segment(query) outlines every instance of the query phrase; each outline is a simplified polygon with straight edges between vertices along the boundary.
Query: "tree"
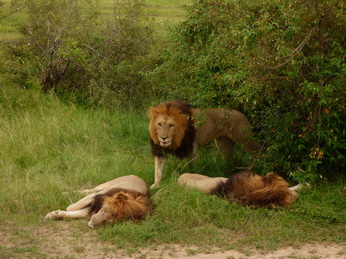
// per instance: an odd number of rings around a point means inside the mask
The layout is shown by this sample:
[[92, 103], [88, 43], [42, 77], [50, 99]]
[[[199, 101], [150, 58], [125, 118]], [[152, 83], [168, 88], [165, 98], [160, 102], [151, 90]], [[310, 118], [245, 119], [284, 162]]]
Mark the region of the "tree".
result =
[[128, 101], [138, 104], [145, 94], [147, 88], [145, 84], [144, 72], [150, 68], [151, 63], [146, 61], [153, 43], [152, 30], [149, 23], [145, 20], [143, 14], [144, 2], [140, 0], [122, 0], [114, 1], [113, 13], [108, 15], [102, 13], [101, 3], [97, 1], [81, 0], [36, 0], [27, 2], [28, 22], [23, 23], [21, 30], [24, 36], [20, 43], [14, 45], [12, 51], [18, 58], [26, 55], [35, 66], [35, 73], [39, 79], [41, 89], [44, 93], [52, 91], [60, 96], [81, 103], [101, 103], [108, 104]]

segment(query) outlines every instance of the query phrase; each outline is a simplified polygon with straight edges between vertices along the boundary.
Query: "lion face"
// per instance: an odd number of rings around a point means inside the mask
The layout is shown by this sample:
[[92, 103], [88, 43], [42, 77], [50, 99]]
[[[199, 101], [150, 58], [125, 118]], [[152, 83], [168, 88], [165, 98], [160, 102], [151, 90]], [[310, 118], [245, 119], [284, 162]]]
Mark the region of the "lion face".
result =
[[180, 146], [181, 142], [184, 137], [189, 125], [188, 118], [189, 116], [185, 114], [180, 110], [174, 109], [170, 109], [165, 106], [160, 106], [156, 107], [152, 107], [150, 110], [150, 114], [151, 120], [149, 126], [149, 130], [151, 138], [155, 144], [167, 149], [174, 149]]
[[160, 146], [168, 148], [170, 145], [171, 147], [174, 138], [175, 132], [175, 124], [176, 124], [173, 118], [167, 118], [169, 117], [163, 115], [159, 115], [156, 120], [155, 123], [156, 136]]
[[102, 225], [115, 223], [116, 221], [133, 220], [138, 220], [143, 219], [146, 215], [150, 213], [152, 209], [152, 204], [150, 200], [147, 196], [144, 196], [137, 192], [133, 191], [121, 191], [109, 197], [105, 197], [101, 208], [98, 212], [91, 217], [88, 226], [92, 228]]

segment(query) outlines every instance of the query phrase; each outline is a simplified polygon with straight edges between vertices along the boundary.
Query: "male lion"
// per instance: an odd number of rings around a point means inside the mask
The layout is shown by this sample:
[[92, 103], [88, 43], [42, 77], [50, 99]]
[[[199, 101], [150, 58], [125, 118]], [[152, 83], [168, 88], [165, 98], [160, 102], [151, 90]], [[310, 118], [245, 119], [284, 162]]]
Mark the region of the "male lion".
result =
[[243, 171], [230, 176], [228, 179], [223, 177], [210, 177], [203, 175], [185, 173], [178, 178], [178, 184], [185, 185], [196, 188], [207, 194], [211, 194], [220, 196], [231, 202], [237, 202], [244, 205], [248, 205], [258, 207], [274, 208], [275, 207], [286, 207], [293, 203], [298, 197], [298, 192], [304, 187], [309, 188], [309, 184], [299, 184], [288, 189], [288, 183], [281, 177], [273, 173], [270, 173], [263, 177], [251, 171]]
[[149, 196], [148, 187], [144, 181], [144, 180], [134, 175], [130, 175], [117, 178], [97, 186], [97, 187], [91, 189], [83, 190], [81, 192], [90, 194], [73, 204], [67, 207], [66, 211], [57, 210], [51, 212], [46, 215], [46, 219], [79, 218], [89, 218], [88, 226], [92, 228], [105, 224], [111, 224], [118, 221], [133, 220], [141, 220], [152, 211], [153, 206]]
[[214, 108], [203, 111], [199, 109], [191, 107], [188, 103], [181, 101], [168, 101], [156, 106], [151, 107], [149, 111], [150, 120], [149, 127], [150, 138], [152, 149], [152, 153], [155, 157], [155, 181], [151, 188], [157, 187], [162, 177], [163, 169], [166, 163], [166, 155], [171, 154], [180, 158], [184, 158], [190, 155], [194, 158], [198, 147], [205, 145], [214, 139], [223, 159], [230, 159], [232, 155], [232, 149], [235, 143], [250, 154], [254, 156], [259, 153], [260, 147], [253, 138], [250, 124], [245, 115], [238, 111], [219, 108]]

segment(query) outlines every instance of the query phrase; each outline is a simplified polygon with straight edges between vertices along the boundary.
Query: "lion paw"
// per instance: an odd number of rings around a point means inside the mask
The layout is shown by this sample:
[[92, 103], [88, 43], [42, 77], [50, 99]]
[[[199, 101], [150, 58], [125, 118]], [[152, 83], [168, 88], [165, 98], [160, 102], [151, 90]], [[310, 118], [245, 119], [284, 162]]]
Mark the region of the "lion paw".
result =
[[307, 189], [311, 189], [311, 184], [310, 184], [306, 182], [304, 184], [303, 182], [303, 187]]
[[91, 228], [94, 228], [94, 226], [91, 220], [88, 222], [88, 226]]
[[47, 219], [60, 219], [64, 217], [65, 215], [65, 211], [57, 210], [55, 211], [53, 211], [49, 213], [44, 217]]
[[151, 189], [158, 187], [158, 185], [159, 184], [155, 183], [151, 185], [150, 188]]

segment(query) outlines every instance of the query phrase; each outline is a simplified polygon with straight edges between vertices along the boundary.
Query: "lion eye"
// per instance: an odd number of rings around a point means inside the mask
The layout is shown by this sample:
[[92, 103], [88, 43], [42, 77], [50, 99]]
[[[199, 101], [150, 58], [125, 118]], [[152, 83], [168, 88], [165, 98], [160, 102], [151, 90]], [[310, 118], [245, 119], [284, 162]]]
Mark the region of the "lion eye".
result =
[[162, 125], [161, 123], [160, 123], [158, 123], [158, 127], [160, 127], [161, 129]]
[[174, 125], [172, 124], [170, 124], [169, 127], [170, 128], [174, 127]]

